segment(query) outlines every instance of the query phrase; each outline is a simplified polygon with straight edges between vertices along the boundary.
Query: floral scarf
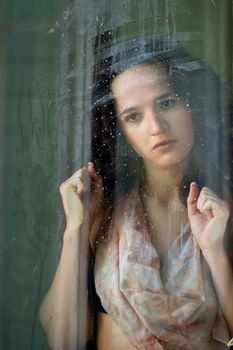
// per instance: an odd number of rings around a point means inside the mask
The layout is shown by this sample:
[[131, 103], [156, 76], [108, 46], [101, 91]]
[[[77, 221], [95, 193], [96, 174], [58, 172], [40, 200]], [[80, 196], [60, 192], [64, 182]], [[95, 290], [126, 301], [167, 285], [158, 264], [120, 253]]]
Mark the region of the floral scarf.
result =
[[197, 245], [195, 244], [188, 225], [182, 229], [180, 234], [164, 257], [162, 266], [156, 250], [151, 241], [151, 236], [139, 190], [134, 190], [128, 197], [123, 200], [114, 213], [106, 238], [100, 242], [96, 253], [95, 272], [95, 286], [103, 306], [108, 314], [122, 329], [130, 341], [137, 349], [144, 350], [180, 349], [201, 350], [227, 349], [226, 344], [229, 340], [229, 334], [219, 308], [208, 268]]

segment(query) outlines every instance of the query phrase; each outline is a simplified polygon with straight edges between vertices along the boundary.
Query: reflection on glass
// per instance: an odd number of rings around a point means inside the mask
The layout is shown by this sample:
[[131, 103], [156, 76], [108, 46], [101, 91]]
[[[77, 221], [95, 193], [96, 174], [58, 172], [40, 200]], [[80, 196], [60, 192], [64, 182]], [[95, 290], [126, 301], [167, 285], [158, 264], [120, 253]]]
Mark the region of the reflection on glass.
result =
[[92, 106], [92, 160], [61, 184], [60, 190], [66, 218], [66, 227], [60, 261], [51, 287], [41, 307], [41, 320], [52, 348], [73, 349], [84, 347], [102, 349], [225, 349], [233, 331], [233, 303], [231, 294], [233, 282], [229, 246], [232, 233], [231, 197], [231, 163], [230, 154], [231, 136], [230, 129], [231, 105], [227, 91], [217, 75], [206, 63], [187, 54], [179, 41], [169, 41], [166, 37], [140, 36], [127, 41], [111, 44], [111, 37], [102, 37], [96, 41], [96, 61], [93, 75]]
[[[54, 278], [58, 263], [61, 259], [55, 279], [41, 310], [42, 320], [53, 348], [81, 349], [98, 344], [98, 349], [162, 348], [225, 348], [231, 327], [228, 313], [233, 308], [228, 301], [228, 291], [232, 289], [226, 258], [217, 248], [213, 262], [191, 237], [187, 207], [187, 198], [193, 181], [191, 196], [196, 197], [206, 186], [231, 209], [232, 166], [231, 161], [231, 103], [220, 79], [230, 85], [232, 74], [231, 40], [232, 30], [232, 2], [211, 0], [159, 0], [135, 1], [95, 0], [33, 1], [0, 1], [1, 34], [0, 47], [0, 113], [0, 167], [1, 171], [0, 186], [1, 197], [0, 246], [1, 273], [0, 308], [1, 319], [0, 348], [6, 350], [49, 349], [46, 336], [39, 321], [38, 313], [42, 302]], [[231, 254], [231, 215], [224, 234], [226, 253]], [[78, 186], [78, 193], [70, 192], [70, 180]], [[174, 168], [173, 177], [164, 171], [166, 166]], [[78, 169], [82, 168], [74, 179], [65, 181]], [[62, 238], [66, 216], [68, 220], [63, 242]], [[60, 198], [59, 184], [64, 183], [61, 188], [62, 202]], [[217, 261], [219, 270], [212, 269]], [[226, 211], [221, 222], [223, 228]]]

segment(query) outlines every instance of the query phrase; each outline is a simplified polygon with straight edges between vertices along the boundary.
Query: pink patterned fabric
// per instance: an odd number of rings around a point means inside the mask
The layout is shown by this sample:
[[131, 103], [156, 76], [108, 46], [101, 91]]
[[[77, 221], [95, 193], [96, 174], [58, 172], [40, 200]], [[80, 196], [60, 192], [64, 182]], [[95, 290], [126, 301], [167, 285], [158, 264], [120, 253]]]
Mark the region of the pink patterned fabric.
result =
[[190, 232], [189, 226], [184, 227], [179, 236], [173, 243], [168, 253], [164, 256], [162, 266], [155, 248], [151, 242], [151, 236], [148, 226], [139, 190], [134, 190], [118, 207], [115, 212], [106, 238], [100, 242], [96, 253], [95, 274], [95, 282], [97, 293], [100, 297], [103, 306], [111, 318], [117, 322], [133, 345], [140, 350], [184, 349], [197, 350], [213, 350], [227, 349], [226, 344], [230, 338], [223, 318], [219, 309], [215, 293], [208, 268]]

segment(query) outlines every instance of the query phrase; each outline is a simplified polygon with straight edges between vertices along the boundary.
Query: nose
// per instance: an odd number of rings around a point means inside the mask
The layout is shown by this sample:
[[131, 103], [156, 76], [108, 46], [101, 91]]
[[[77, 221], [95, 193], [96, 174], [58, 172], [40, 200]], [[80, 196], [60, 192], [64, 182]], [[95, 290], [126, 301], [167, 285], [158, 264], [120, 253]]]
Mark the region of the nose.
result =
[[158, 134], [163, 133], [167, 130], [168, 126], [168, 124], [166, 120], [163, 117], [160, 112], [156, 111], [155, 108], [150, 108], [146, 113], [146, 118], [148, 122], [148, 128], [149, 134], [154, 135]]

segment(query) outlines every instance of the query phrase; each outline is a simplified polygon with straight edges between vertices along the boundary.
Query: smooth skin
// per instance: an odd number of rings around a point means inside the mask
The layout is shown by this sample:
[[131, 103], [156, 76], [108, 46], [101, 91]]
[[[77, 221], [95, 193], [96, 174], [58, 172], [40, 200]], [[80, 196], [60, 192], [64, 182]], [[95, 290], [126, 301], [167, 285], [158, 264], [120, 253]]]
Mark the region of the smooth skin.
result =
[[[154, 243], [161, 257], [179, 233], [181, 223], [189, 220], [194, 238], [201, 250], [209, 266], [223, 313], [231, 333], [233, 333], [233, 279], [231, 267], [223, 246], [223, 239], [229, 215], [229, 209], [226, 202], [217, 197], [211, 190], [205, 187], [200, 191], [195, 183], [191, 184], [186, 210], [180, 200], [179, 193], [179, 186], [186, 167], [188, 157], [193, 145], [193, 134], [191, 114], [189, 110], [175, 94], [165, 76], [163, 66], [144, 66], [140, 65], [132, 68], [122, 73], [113, 80], [112, 91], [117, 101], [117, 110], [122, 128], [130, 144], [142, 157], [144, 161], [148, 180], [145, 186], [146, 199], [145, 204], [150, 210], [150, 221], [156, 228], [157, 234]], [[96, 172], [92, 164], [78, 171], [61, 185], [60, 189], [67, 221], [60, 261], [53, 283], [42, 305], [40, 312], [41, 321], [46, 331], [51, 349], [62, 350], [75, 350], [85, 344], [90, 337], [90, 321], [87, 300], [87, 278], [86, 274], [89, 238], [86, 232], [93, 236], [98, 231], [99, 223], [101, 219], [103, 194], [102, 189], [102, 179]], [[129, 342], [120, 328], [112, 321], [108, 315], [99, 313], [97, 339], [98, 350], [131, 350], [135, 349]], [[174, 223], [173, 230], [166, 222], [170, 220]], [[158, 221], [158, 217], [165, 217], [170, 219]], [[163, 239], [165, 231], [169, 239]], [[87, 319], [83, 318], [87, 313]]]

